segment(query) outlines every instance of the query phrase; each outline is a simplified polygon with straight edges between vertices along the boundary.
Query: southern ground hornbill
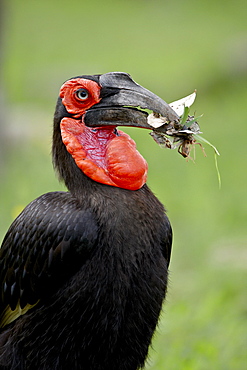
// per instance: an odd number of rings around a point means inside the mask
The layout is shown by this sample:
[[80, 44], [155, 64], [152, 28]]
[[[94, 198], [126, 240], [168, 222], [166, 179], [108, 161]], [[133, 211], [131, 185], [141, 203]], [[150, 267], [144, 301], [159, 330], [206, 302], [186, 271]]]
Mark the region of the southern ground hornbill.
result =
[[136, 149], [134, 141], [126, 134], [116, 128], [120, 126], [133, 126], [152, 129], [147, 122], [146, 108], [174, 120], [178, 119], [178, 115], [162, 99], [134, 82], [128, 74], [116, 72], [101, 75], [81, 76], [70, 79], [62, 85], [55, 112], [53, 142], [53, 161], [60, 178], [64, 181], [69, 191], [47, 193], [32, 201], [12, 224], [5, 237], [0, 252], [0, 369], [35, 369], [135, 370], [143, 367], [166, 292], [168, 266], [170, 257], [172, 238], [171, 227], [162, 205], [146, 185], [147, 163]]

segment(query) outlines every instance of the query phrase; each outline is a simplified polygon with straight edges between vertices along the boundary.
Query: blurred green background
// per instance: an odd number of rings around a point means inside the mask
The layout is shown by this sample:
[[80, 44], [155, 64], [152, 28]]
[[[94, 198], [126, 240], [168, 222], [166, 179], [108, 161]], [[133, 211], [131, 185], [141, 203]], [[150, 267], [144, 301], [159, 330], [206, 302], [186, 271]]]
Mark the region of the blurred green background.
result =
[[145, 130], [127, 130], [136, 142], [139, 150], [149, 163], [148, 184], [166, 207], [174, 230], [174, 239], [169, 292], [147, 365], [148, 370], [246, 369], [245, 343], [247, 330], [245, 306], [247, 246], [246, 223], [247, 209], [246, 205], [247, 79], [247, 1], [220, 0], [196, 1], [177, 0], [169, 1], [122, 0], [108, 1], [9, 0], [1, 3], [1, 68], [0, 207], [0, 236], [1, 240], [12, 221], [25, 205], [42, 193], [62, 189], [53, 172], [50, 155], [53, 112], [59, 89], [64, 80], [76, 75], [121, 71], [128, 72], [139, 83], [159, 95], [168, 102], [181, 98], [197, 89], [198, 95], [193, 107], [198, 115], [204, 113], [200, 125], [205, 137], [215, 145], [221, 154], [218, 161], [223, 186], [219, 189], [212, 148], [205, 147], [207, 158], [197, 146], [195, 163], [184, 159], [177, 152], [159, 148]]

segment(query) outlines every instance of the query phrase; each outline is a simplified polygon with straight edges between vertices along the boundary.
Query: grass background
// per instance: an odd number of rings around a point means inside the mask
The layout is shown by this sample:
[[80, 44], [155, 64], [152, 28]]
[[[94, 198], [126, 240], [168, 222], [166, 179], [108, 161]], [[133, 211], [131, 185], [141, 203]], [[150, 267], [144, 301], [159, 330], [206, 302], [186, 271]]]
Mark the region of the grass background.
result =
[[64, 188], [54, 176], [50, 158], [52, 116], [59, 89], [64, 80], [76, 75], [123, 71], [130, 73], [137, 82], [159, 95], [168, 102], [178, 99], [197, 89], [198, 95], [194, 107], [198, 115], [204, 113], [200, 123], [204, 136], [215, 145], [221, 154], [218, 160], [223, 186], [219, 191], [213, 151], [206, 147], [207, 158], [196, 147], [196, 162], [188, 162], [175, 152], [159, 148], [145, 131], [131, 129], [127, 131], [137, 143], [139, 150], [149, 163], [148, 184], [166, 206], [174, 231], [174, 242], [172, 255], [169, 293], [147, 366], [149, 370], [167, 369], [171, 370], [246, 369], [245, 343], [247, 330], [245, 293], [247, 251], [246, 220], [246, 150], [247, 54], [246, 1], [210, 0], [203, 2], [191, 0], [155, 1], [136, 0], [78, 1], [52, 1], [11, 0], [2, 2], [1, 41], [1, 67], [0, 208], [0, 238], [2, 238], [13, 219], [27, 203], [43, 193]]

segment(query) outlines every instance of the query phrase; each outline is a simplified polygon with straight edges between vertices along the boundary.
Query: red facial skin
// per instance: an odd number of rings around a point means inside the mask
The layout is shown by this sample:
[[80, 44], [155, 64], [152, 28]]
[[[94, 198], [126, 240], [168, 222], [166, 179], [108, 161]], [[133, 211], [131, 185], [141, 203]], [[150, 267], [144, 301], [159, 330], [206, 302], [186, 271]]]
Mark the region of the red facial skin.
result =
[[[67, 151], [71, 154], [77, 165], [85, 174], [93, 180], [104, 184], [131, 190], [135, 190], [139, 189], [145, 184], [147, 176], [147, 163], [136, 149], [136, 144], [128, 135], [121, 131], [117, 131], [115, 126], [90, 128], [85, 125], [84, 120], [84, 115], [89, 108], [100, 101], [100, 87], [95, 81], [79, 78], [66, 81], [61, 88], [60, 95], [62, 101], [68, 112], [72, 114], [74, 118], [66, 117], [62, 119], [60, 124], [62, 139], [66, 147]], [[80, 89], [85, 89], [89, 94], [83, 100], [78, 97], [76, 92]]]

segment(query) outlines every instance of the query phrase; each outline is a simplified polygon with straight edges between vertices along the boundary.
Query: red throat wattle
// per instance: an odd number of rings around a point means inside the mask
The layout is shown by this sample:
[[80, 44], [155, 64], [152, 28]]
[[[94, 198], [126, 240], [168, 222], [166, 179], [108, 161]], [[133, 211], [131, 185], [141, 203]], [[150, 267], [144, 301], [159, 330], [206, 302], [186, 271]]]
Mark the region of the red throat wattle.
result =
[[[89, 108], [100, 101], [100, 91], [101, 87], [94, 81], [81, 78], [76, 78], [65, 82], [60, 91], [60, 96], [64, 105], [69, 113], [73, 114], [74, 118], [66, 117], [62, 119], [60, 124], [62, 139], [66, 147], [67, 151], [71, 154], [77, 165], [85, 174], [93, 180], [104, 184], [131, 190], [136, 190], [141, 188], [147, 180], [147, 163], [136, 149], [136, 144], [128, 135], [121, 131], [117, 131], [115, 126], [91, 128], [86, 126], [84, 122], [84, 115]], [[77, 94], [82, 91], [83, 95]]]

